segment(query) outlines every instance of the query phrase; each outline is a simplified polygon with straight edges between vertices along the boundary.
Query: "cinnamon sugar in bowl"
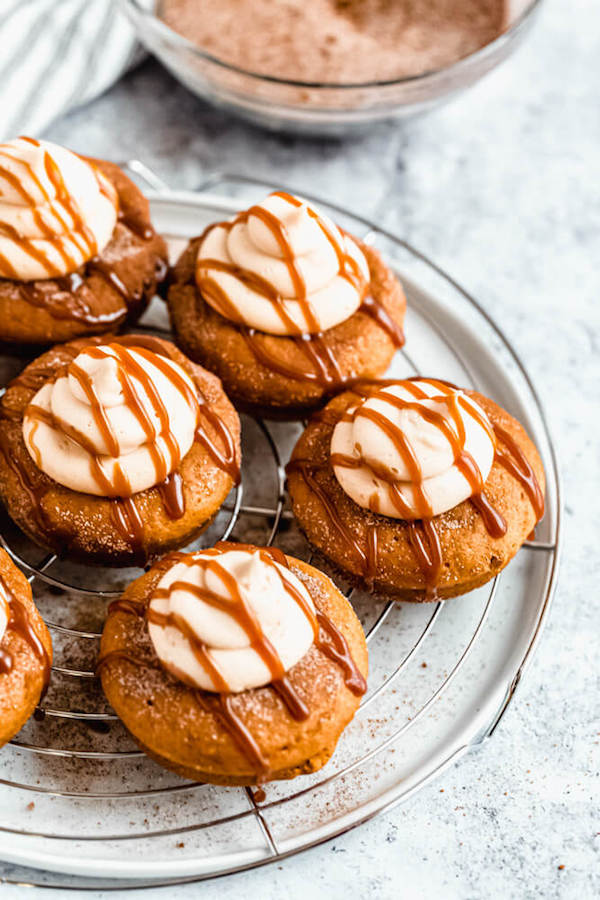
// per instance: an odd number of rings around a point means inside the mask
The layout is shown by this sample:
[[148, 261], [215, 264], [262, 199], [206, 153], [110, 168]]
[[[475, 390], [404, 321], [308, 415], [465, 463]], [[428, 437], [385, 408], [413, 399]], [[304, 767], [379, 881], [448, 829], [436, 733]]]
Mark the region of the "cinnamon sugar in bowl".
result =
[[387, 119], [400, 118], [423, 112], [469, 87], [511, 54], [526, 33], [542, 0], [346, 0], [292, 0], [277, 6], [277, 13], [263, 0], [211, 0], [201, 5], [189, 0], [119, 0], [142, 42], [190, 91], [261, 126], [303, 133], [340, 134]]

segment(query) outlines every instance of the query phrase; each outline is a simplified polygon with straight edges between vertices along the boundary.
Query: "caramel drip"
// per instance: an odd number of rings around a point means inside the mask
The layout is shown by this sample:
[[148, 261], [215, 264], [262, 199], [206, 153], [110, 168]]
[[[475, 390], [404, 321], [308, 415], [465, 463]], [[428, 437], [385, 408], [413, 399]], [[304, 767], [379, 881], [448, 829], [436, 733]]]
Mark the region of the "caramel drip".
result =
[[136, 666], [160, 671], [161, 668], [159, 664], [150, 659], [143, 658], [124, 649], [116, 649], [106, 653], [98, 659], [95, 670], [96, 675], [100, 675], [102, 668], [114, 660], [122, 659]]
[[306, 460], [292, 459], [285, 468], [287, 474], [296, 472], [300, 474], [307, 486], [321, 502], [334, 529], [342, 541], [342, 545], [358, 558], [359, 564], [364, 574], [368, 569], [369, 565], [366, 551], [352, 532], [343, 522], [335, 506], [323, 488], [314, 477], [316, 467]]
[[242, 327], [241, 333], [257, 362], [266, 368], [292, 380], [311, 382], [331, 391], [338, 388], [343, 388], [345, 382], [331, 349], [327, 345], [321, 334], [313, 335], [307, 335], [291, 338], [306, 359], [308, 367], [301, 367], [294, 364], [288, 359], [282, 358], [272, 353], [267, 349], [263, 335], [252, 328]]
[[378, 533], [376, 524], [370, 524], [367, 529], [367, 567], [366, 576], [368, 580], [372, 581], [376, 578], [378, 563]]
[[443, 563], [443, 555], [438, 533], [431, 518], [421, 520], [420, 527], [417, 521], [408, 521], [408, 540], [416, 556], [425, 580], [426, 589], [425, 593], [426, 599], [436, 599], [436, 590], [439, 580]]
[[179, 472], [175, 471], [168, 476], [162, 483], [157, 486], [167, 515], [173, 520], [181, 518], [185, 513], [186, 506], [183, 485], [183, 480]]
[[318, 609], [316, 613], [318, 623], [321, 629], [317, 645], [319, 649], [342, 669], [346, 687], [357, 696], [362, 696], [366, 691], [367, 685], [363, 675], [358, 668], [352, 656], [346, 639], [333, 622]]
[[23, 300], [33, 306], [45, 309], [54, 319], [63, 320], [72, 320], [87, 325], [107, 325], [119, 323], [126, 316], [126, 311], [121, 309], [103, 313], [93, 313], [85, 299], [84, 294], [80, 289], [84, 283], [83, 278], [76, 272], [63, 277], [54, 278], [60, 294], [39, 290], [35, 282], [23, 282], [18, 285], [19, 292]]
[[194, 691], [194, 698], [203, 712], [216, 714], [239, 747], [242, 752], [265, 775], [269, 770], [269, 766], [256, 740], [234, 709], [231, 694], [219, 694], [216, 699], [216, 703], [209, 703], [207, 697], [200, 691]]
[[128, 308], [134, 308], [140, 304], [143, 298], [143, 293], [139, 289], [133, 290], [129, 289], [113, 267], [105, 260], [98, 256], [94, 256], [86, 263], [86, 270], [89, 275], [96, 275], [103, 279], [109, 286], [121, 296]]
[[[83, 392], [91, 408], [93, 417], [96, 425], [108, 449], [109, 455], [115, 458], [119, 456], [119, 444], [101, 403], [96, 394], [91, 377], [87, 372], [74, 361], [72, 361], [69, 367], [69, 375], [73, 376], [77, 381]], [[107, 354], [101, 351], [100, 355], [103, 357]]]
[[367, 295], [363, 300], [359, 310], [374, 320], [387, 334], [397, 349], [403, 347], [405, 343], [405, 336], [403, 328], [395, 321], [382, 304], [375, 300], [371, 295]]
[[200, 418], [205, 420], [216, 433], [223, 446], [222, 451], [211, 438], [201, 420], [196, 431], [196, 440], [204, 446], [214, 463], [230, 477], [235, 485], [239, 485], [241, 478], [240, 466], [237, 458], [236, 447], [231, 433], [226, 425], [218, 415], [202, 398], [199, 387], [199, 406]]
[[[153, 227], [141, 216], [137, 214], [131, 209], [126, 212], [123, 209], [119, 209], [118, 216], [118, 221], [142, 240], [147, 241], [151, 240], [155, 234]], [[99, 183], [102, 191], [103, 185], [103, 181], [99, 178]], [[110, 195], [103, 190], [108, 199], [111, 199]]]
[[[0, 575], [0, 586], [3, 590], [9, 605], [9, 617], [6, 629], [17, 633], [28, 645], [36, 657], [41, 660], [43, 668], [43, 682], [42, 697], [46, 692], [50, 678], [51, 665], [49, 656], [43, 643], [36, 633], [26, 606], [15, 596], [4, 580]], [[13, 670], [14, 664], [13, 655], [5, 648], [0, 648], [0, 674], [7, 674]]]
[[[414, 509], [403, 496], [397, 478], [374, 461], [342, 454], [332, 454], [331, 466], [351, 467], [368, 466], [376, 476], [387, 483], [389, 497], [402, 519], [409, 520], [408, 538], [424, 577], [427, 597], [434, 598], [436, 586], [441, 575], [443, 559], [440, 541], [435, 526], [432, 506], [424, 488], [422, 469], [410, 443], [400, 428], [395, 425], [381, 412], [360, 405], [352, 412], [347, 412], [341, 417], [341, 421], [355, 421], [359, 416], [372, 421], [391, 441], [408, 471], [414, 497]], [[454, 463], [470, 486], [472, 503], [481, 514], [486, 528], [492, 537], [501, 537], [506, 531], [506, 523], [483, 492], [483, 478], [475, 460], [464, 448], [466, 433], [461, 410], [472, 417], [483, 428], [496, 446], [496, 439], [485, 417], [460, 394], [455, 393], [453, 387], [437, 379], [420, 379], [438, 390], [439, 394], [431, 397], [412, 379], [401, 384], [416, 400], [409, 401], [381, 390], [380, 398], [398, 410], [415, 410], [429, 423], [440, 430], [452, 448]], [[446, 405], [452, 424], [440, 413], [420, 404], [422, 399], [431, 399]], [[420, 528], [414, 520], [415, 508], [421, 523]]]
[[145, 530], [143, 519], [133, 497], [114, 499], [111, 505], [111, 516], [116, 528], [135, 555], [143, 559], [143, 553]]
[[499, 538], [505, 535], [507, 530], [507, 524], [505, 519], [493, 505], [485, 493], [483, 492], [477, 494], [473, 494], [470, 500], [481, 516], [485, 527], [492, 538]]
[[281, 697], [293, 718], [298, 721], [304, 721], [309, 717], [310, 711], [306, 703], [302, 700], [293, 684], [286, 674], [282, 678], [272, 681], [271, 685]]
[[[300, 330], [286, 310], [283, 301], [278, 292], [270, 283], [255, 273], [234, 264], [210, 258], [198, 260], [198, 269], [210, 269], [223, 272], [232, 275], [252, 290], [272, 303], [285, 327], [293, 334], [301, 334]], [[204, 293], [211, 298], [220, 314], [240, 325], [244, 323], [236, 307], [215, 280], [208, 275], [200, 275], [199, 280], [199, 285]]]
[[543, 516], [545, 507], [543, 494], [535, 474], [525, 455], [518, 444], [508, 431], [494, 423], [494, 431], [497, 439], [504, 447], [496, 446], [496, 459], [521, 485], [528, 496], [536, 516], [536, 521], [539, 522]]
[[42, 481], [38, 484], [34, 482], [27, 468], [20, 459], [20, 455], [14, 453], [10, 446], [5, 432], [0, 429], [0, 451], [4, 457], [6, 464], [12, 471], [17, 478], [21, 487], [28, 499], [28, 507], [36, 523], [38, 530], [45, 535], [49, 536], [49, 529], [42, 504], [48, 489], [47, 485]]
[[109, 604], [107, 612], [109, 616], [118, 612], [123, 612], [127, 614], [134, 615], [143, 618], [145, 614], [146, 605], [145, 603], [132, 600], [124, 596], [121, 596]]
[[62, 202], [74, 225], [74, 231], [71, 235], [72, 239], [80, 246], [88, 257], [92, 257], [97, 251], [97, 245], [93, 233], [86, 225], [79, 209], [73, 197], [69, 194], [62, 175], [57, 165], [47, 151], [44, 155], [44, 162], [46, 173], [55, 189], [57, 198]]
[[[115, 338], [112, 344], [121, 344], [127, 347], [133, 348], [145, 358], [152, 362], [175, 386], [186, 398], [191, 406], [197, 404], [199, 411], [199, 420], [195, 437], [205, 448], [216, 465], [229, 475], [236, 485], [240, 480], [240, 469], [234, 440], [229, 430], [224, 422], [205, 400], [199, 382], [192, 372], [196, 390], [192, 391], [186, 381], [163, 360], [167, 358], [176, 361], [160, 340], [148, 335], [127, 335], [120, 338]], [[202, 421], [203, 419], [212, 428], [224, 449], [220, 449], [211, 437]]]

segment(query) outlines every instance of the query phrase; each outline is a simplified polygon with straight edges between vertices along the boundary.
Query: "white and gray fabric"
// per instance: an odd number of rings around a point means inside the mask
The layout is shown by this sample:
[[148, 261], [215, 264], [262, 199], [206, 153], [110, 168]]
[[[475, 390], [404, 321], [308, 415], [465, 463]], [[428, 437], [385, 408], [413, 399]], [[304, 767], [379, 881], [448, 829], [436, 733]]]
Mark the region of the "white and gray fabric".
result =
[[130, 24], [112, 0], [0, 0], [0, 140], [11, 138], [20, 134], [37, 135], [59, 116], [101, 94], [142, 57]]

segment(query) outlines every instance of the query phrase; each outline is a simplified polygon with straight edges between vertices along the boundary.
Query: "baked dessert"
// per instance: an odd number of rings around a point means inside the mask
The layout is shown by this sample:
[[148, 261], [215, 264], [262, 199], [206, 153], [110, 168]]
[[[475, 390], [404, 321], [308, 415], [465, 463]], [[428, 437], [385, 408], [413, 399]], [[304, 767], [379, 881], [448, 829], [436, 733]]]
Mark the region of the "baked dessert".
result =
[[367, 650], [362, 627], [348, 602], [324, 573], [275, 549], [222, 542], [211, 549], [192, 554], [171, 554], [134, 582], [109, 609], [101, 641], [99, 670], [106, 697], [140, 746], [153, 760], [187, 778], [223, 785], [250, 785], [276, 779], [288, 779], [320, 769], [331, 756], [341, 733], [353, 717], [366, 686]]
[[85, 158], [49, 142], [22, 137], [0, 144], [0, 341], [12, 344], [49, 344], [110, 331], [139, 317], [167, 274], [167, 250], [165, 242], [152, 228], [148, 203], [134, 183], [113, 163]]
[[462, 390], [438, 379], [420, 378], [359, 384], [337, 397], [312, 418], [296, 445], [287, 468], [288, 484], [294, 515], [309, 541], [346, 571], [380, 591], [407, 600], [429, 600], [457, 596], [483, 584], [505, 568], [532, 531], [544, 512], [544, 473], [538, 452], [522, 426], [495, 402], [474, 391]]
[[145, 335], [81, 339], [54, 347], [34, 361], [9, 385], [0, 403], [0, 495], [10, 516], [36, 543], [62, 554], [107, 565], [145, 564], [153, 557], [188, 543], [208, 524], [239, 477], [240, 423], [217, 378], [191, 362], [168, 341]]
[[34, 604], [29, 583], [4, 550], [0, 549], [0, 747], [14, 736], [31, 716], [48, 686], [52, 659], [52, 646], [49, 633]]
[[218, 374], [235, 404], [271, 416], [301, 415], [322, 405], [326, 398], [356, 378], [373, 378], [385, 372], [397, 347], [402, 345], [405, 299], [401, 286], [376, 250], [343, 232], [313, 206], [298, 197], [279, 191], [230, 220], [210, 226], [200, 237], [192, 240], [171, 272], [168, 303], [177, 343], [193, 359]]

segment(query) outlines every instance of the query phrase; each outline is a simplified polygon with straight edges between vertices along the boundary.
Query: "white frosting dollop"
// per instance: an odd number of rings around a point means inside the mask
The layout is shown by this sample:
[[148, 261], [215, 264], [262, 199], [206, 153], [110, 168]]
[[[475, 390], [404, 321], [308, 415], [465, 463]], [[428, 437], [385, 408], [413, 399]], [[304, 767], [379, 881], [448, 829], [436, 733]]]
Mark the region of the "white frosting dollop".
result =
[[[253, 548], [249, 550], [228, 549], [215, 555], [215, 550], [197, 553], [187, 561], [175, 563], [161, 578], [149, 606], [149, 634], [160, 661], [167, 670], [187, 683], [207, 691], [218, 691], [225, 688], [215, 682], [209, 670], [202, 663], [184, 631], [188, 628], [201, 646], [230, 692], [239, 692], [273, 682], [273, 674], [257, 650], [256, 635], [251, 635], [238, 621], [235, 613], [244, 607], [261, 635], [269, 642], [284, 673], [292, 668], [307, 652], [314, 640], [313, 625], [300, 605], [286, 589], [286, 584], [300, 594], [314, 617], [314, 607], [310, 595], [300, 580], [288, 569], [271, 559], [264, 550]], [[151, 619], [154, 613], [184, 621], [184, 629], [174, 624], [154, 624]]]
[[10, 616], [10, 611], [9, 600], [1, 582], [0, 583], [0, 644], [1, 644], [9, 622]]
[[[493, 464], [495, 445], [492, 427], [485, 413], [477, 403], [462, 391], [435, 380], [421, 379], [384, 386], [352, 408], [333, 429], [330, 452], [357, 460], [357, 467], [333, 464], [335, 475], [345, 492], [361, 507], [395, 518], [416, 519], [438, 515], [466, 500], [483, 487]], [[454, 436], [455, 448], [445, 429]], [[460, 462], [472, 474], [465, 475]]]
[[116, 343], [85, 348], [69, 365], [65, 373], [43, 385], [33, 398], [24, 415], [23, 434], [26, 447], [39, 468], [57, 482], [76, 491], [103, 496], [127, 497], [161, 482], [174, 470], [193, 444], [198, 418], [198, 404], [193, 383], [185, 371], [175, 362], [146, 349], [129, 347]]
[[117, 220], [118, 200], [114, 187], [96, 168], [72, 152], [53, 143], [25, 138], [17, 138], [0, 145], [0, 277], [24, 281], [59, 277], [73, 272], [103, 250], [110, 240]]
[[349, 318], [360, 307], [369, 279], [369, 268], [363, 253], [351, 238], [342, 234], [329, 218], [300, 198], [275, 193], [229, 222], [218, 224], [208, 230], [199, 248], [196, 266], [196, 282], [205, 300], [226, 318], [263, 332], [278, 335], [293, 335], [325, 331]]

